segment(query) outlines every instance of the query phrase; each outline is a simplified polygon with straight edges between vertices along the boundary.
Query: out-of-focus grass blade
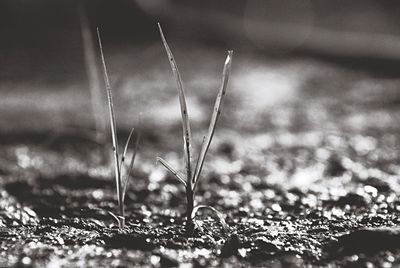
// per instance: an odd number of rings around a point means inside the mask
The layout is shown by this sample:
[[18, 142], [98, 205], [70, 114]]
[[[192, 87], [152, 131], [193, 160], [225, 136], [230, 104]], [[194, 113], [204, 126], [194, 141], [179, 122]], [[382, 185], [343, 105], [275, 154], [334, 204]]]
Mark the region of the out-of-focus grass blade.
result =
[[103, 102], [100, 79], [99, 74], [100, 74], [98, 66], [96, 59], [95, 47], [91, 30], [90, 29], [89, 22], [84, 8], [81, 4], [78, 9], [79, 13], [84, 56], [86, 71], [88, 78], [91, 99], [92, 111], [95, 120], [96, 132], [96, 142], [99, 144], [104, 145], [106, 136], [107, 123], [106, 119], [107, 115], [107, 111], [104, 109]]
[[[108, 100], [109, 113], [111, 128], [112, 139], [114, 156], [114, 164], [115, 168], [116, 184], [118, 200], [120, 209], [123, 205], [122, 200], [122, 192], [121, 175], [119, 161], [118, 142], [116, 130], [116, 123], [113, 105], [113, 101], [110, 83], [106, 66], [103, 50], [101, 39], [99, 31], [99, 28], [97, 28], [97, 34], [99, 45], [104, 74], [104, 79], [106, 87]], [[121, 216], [123, 213], [121, 210]]]
[[186, 189], [187, 185], [187, 184], [183, 178], [181, 177], [177, 171], [173, 169], [171, 165], [165, 160], [160, 157], [157, 157], [157, 162], [159, 162], [168, 170], [185, 186]]
[[184, 89], [180, 74], [175, 60], [173, 55], [165, 38], [160, 24], [158, 23], [160, 33], [166, 52], [168, 56], [172, 71], [176, 81], [178, 87], [178, 91], [181, 111], [182, 119], [183, 134], [184, 144], [185, 164], [187, 175], [187, 179], [188, 183], [191, 183], [192, 174], [191, 161], [191, 134], [190, 125]]
[[229, 50], [224, 66], [222, 76], [222, 82], [221, 87], [217, 96], [215, 104], [213, 110], [213, 114], [212, 114], [208, 131], [205, 141], [202, 145], [197, 163], [194, 174], [192, 183], [193, 187], [193, 190], [195, 190], [197, 186], [202, 168], [210, 145], [215, 131], [216, 124], [220, 115], [222, 102], [226, 94], [227, 85], [228, 83], [231, 66], [232, 61], [233, 51]]

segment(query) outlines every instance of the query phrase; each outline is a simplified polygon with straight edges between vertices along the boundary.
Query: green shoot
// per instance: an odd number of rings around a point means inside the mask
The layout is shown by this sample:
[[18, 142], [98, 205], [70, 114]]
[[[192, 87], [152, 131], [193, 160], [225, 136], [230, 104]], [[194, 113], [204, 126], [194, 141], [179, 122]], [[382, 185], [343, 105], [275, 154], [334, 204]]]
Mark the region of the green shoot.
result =
[[[138, 135], [134, 148], [132, 157], [130, 162], [128, 166], [125, 165], [126, 156], [127, 152], [132, 136], [134, 132], [134, 128], [132, 128], [125, 144], [123, 153], [120, 157], [119, 152], [117, 133], [116, 122], [113, 104], [112, 90], [110, 84], [106, 65], [103, 50], [99, 29], [97, 27], [97, 34], [103, 68], [104, 76], [104, 80], [106, 88], [108, 100], [109, 115], [111, 128], [111, 133], [113, 149], [114, 159], [115, 176], [119, 211], [119, 215], [109, 212], [118, 222], [120, 230], [121, 229], [125, 228], [125, 213], [124, 204], [126, 191], [129, 183], [129, 179], [132, 171], [136, 155], [138, 148], [140, 135]], [[139, 125], [141, 125], [141, 121], [139, 116]], [[121, 172], [124, 170], [126, 172]]]
[[190, 124], [187, 107], [186, 102], [185, 92], [179, 71], [176, 62], [172, 53], [167, 43], [161, 28], [160, 24], [158, 24], [162, 41], [165, 47], [170, 63], [178, 88], [178, 92], [181, 111], [182, 121], [183, 134], [184, 146], [184, 153], [185, 153], [184, 157], [186, 170], [187, 174], [187, 178], [192, 178], [191, 171], [192, 171], [191, 166], [191, 137]]
[[230, 72], [233, 51], [228, 51], [228, 55], [225, 62], [223, 71], [222, 76], [222, 82], [221, 87], [217, 96], [212, 115], [207, 135], [203, 140], [202, 145], [196, 166], [192, 184], [193, 184], [193, 191], [195, 192], [199, 179], [206, 156], [214, 134], [215, 130], [216, 124], [220, 116], [221, 110], [221, 105], [226, 93], [227, 86]]
[[216, 100], [211, 118], [209, 128], [207, 134], [203, 139], [201, 148], [194, 170], [192, 169], [191, 160], [191, 140], [190, 123], [186, 103], [185, 92], [179, 71], [175, 59], [162, 31], [160, 24], [158, 25], [162, 41], [169, 59], [170, 65], [177, 84], [182, 120], [183, 137], [184, 147], [184, 158], [186, 173], [186, 178], [183, 178], [168, 162], [161, 158], [157, 158], [157, 161], [161, 163], [164, 167], [172, 173], [176, 179], [184, 185], [186, 192], [187, 201], [186, 218], [186, 231], [189, 236], [193, 231], [196, 213], [201, 208], [209, 208], [216, 213], [225, 229], [227, 226], [221, 214], [215, 208], [208, 206], [194, 206], [194, 201], [195, 193], [200, 177], [203, 165], [216, 128], [216, 124], [220, 116], [222, 103], [225, 96], [231, 67], [233, 51], [229, 51], [224, 66], [222, 76], [222, 83], [218, 94]]

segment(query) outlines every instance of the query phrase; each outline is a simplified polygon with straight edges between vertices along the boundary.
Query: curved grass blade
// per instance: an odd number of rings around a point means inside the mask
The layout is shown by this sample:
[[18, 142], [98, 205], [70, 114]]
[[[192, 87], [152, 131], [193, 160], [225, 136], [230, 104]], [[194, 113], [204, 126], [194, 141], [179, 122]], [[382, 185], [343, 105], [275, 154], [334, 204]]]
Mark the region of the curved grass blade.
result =
[[218, 94], [216, 100], [211, 118], [209, 127], [205, 142], [203, 142], [200, 152], [198, 160], [196, 165], [192, 183], [193, 187], [193, 192], [196, 189], [201, 171], [210, 145], [215, 131], [216, 124], [220, 115], [222, 102], [225, 96], [226, 91], [231, 67], [233, 52], [231, 49], [228, 53], [224, 66], [222, 76], [222, 83]]
[[121, 216], [117, 216], [117, 215], [110, 211], [106, 210], [106, 212], [116, 220], [120, 229], [126, 228], [125, 227], [125, 217]]
[[191, 183], [192, 174], [191, 161], [191, 135], [190, 124], [186, 102], [185, 92], [179, 71], [176, 62], [167, 42], [165, 38], [160, 24], [158, 22], [158, 27], [160, 32], [161, 38], [168, 56], [172, 71], [176, 81], [178, 88], [178, 92], [180, 104], [182, 118], [183, 136], [184, 142], [185, 166], [187, 174], [187, 179], [188, 183]]
[[[134, 127], [133, 126], [130, 132], [125, 145], [123, 154], [121, 157], [120, 167], [121, 169], [121, 177], [122, 175], [122, 171], [125, 166], [124, 164], [126, 157], [126, 156], [130, 141], [134, 131]], [[129, 182], [129, 175], [128, 170], [125, 175], [125, 179], [123, 181], [122, 200], [124, 203], [126, 190]], [[131, 160], [132, 160], [134, 156], [133, 155]], [[136, 144], [135, 147], [136, 149]], [[135, 155], [135, 152], [134, 153]], [[132, 165], [133, 167], [133, 164]]]
[[106, 87], [108, 100], [109, 113], [111, 129], [113, 147], [115, 172], [118, 201], [120, 210], [120, 214], [123, 215], [123, 210], [122, 193], [121, 172], [119, 162], [118, 142], [116, 130], [116, 123], [113, 105], [113, 100], [112, 95], [111, 88], [108, 75], [103, 50], [101, 39], [99, 31], [99, 28], [97, 28], [97, 34], [99, 45], [104, 74], [104, 79]]
[[122, 170], [123, 165], [125, 161], [127, 150], [129, 146], [130, 141], [134, 131], [134, 127], [133, 126], [126, 141], [123, 153], [121, 159], [120, 166]]
[[123, 192], [123, 201], [125, 200], [125, 196], [127, 188], [129, 184], [129, 180], [131, 172], [132, 172], [136, 156], [138, 151], [140, 138], [141, 136], [141, 130], [142, 122], [140, 114], [139, 115], [139, 128], [137, 133], [138, 133], [136, 140], [135, 145], [129, 166], [126, 172], [125, 176]]
[[208, 209], [215, 213], [219, 220], [222, 226], [225, 233], [228, 233], [229, 229], [229, 227], [226, 222], [224, 218], [223, 214], [213, 207], [212, 206], [202, 205], [197, 205], [199, 206], [195, 206], [192, 212], [191, 217], [194, 220], [199, 209]]
[[157, 162], [161, 163], [164, 167], [172, 173], [178, 181], [182, 183], [185, 187], [185, 188], [187, 187], [187, 183], [185, 181], [179, 174], [176, 170], [174, 170], [170, 164], [165, 160], [160, 157], [157, 157]]

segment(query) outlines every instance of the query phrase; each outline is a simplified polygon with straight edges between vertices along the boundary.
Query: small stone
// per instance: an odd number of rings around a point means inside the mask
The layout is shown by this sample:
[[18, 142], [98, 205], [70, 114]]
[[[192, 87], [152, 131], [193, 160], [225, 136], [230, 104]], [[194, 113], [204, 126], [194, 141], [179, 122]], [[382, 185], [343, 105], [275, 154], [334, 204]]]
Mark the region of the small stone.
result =
[[157, 266], [159, 263], [161, 259], [160, 256], [154, 255], [152, 255], [150, 259], [150, 261], [153, 266]]
[[26, 256], [24, 257], [23, 257], [21, 261], [23, 265], [27, 265], [25, 266], [31, 265], [31, 261], [32, 262], [30, 258]]
[[179, 262], [176, 260], [166, 255], [161, 255], [160, 260], [160, 266], [163, 267], [177, 267], [179, 266]]
[[366, 205], [368, 203], [364, 196], [354, 193], [349, 193], [341, 197], [335, 202], [337, 206], [344, 207], [347, 205], [358, 207], [362, 207]]
[[238, 250], [240, 245], [240, 241], [238, 235], [236, 234], [232, 234], [226, 241], [221, 250], [221, 254], [219, 255], [223, 258], [227, 258], [231, 256], [237, 256], [238, 254]]
[[278, 204], [276, 203], [272, 205], [271, 208], [273, 210], [277, 212], [281, 212], [282, 210], [281, 206]]
[[327, 176], [331, 176], [334, 177], [341, 176], [346, 170], [343, 166], [340, 160], [337, 156], [333, 156], [329, 158], [329, 159], [324, 172]]
[[261, 250], [267, 252], [275, 252], [279, 251], [279, 249], [276, 245], [269, 241], [266, 237], [262, 236], [257, 238], [256, 237], [255, 243], [256, 247]]

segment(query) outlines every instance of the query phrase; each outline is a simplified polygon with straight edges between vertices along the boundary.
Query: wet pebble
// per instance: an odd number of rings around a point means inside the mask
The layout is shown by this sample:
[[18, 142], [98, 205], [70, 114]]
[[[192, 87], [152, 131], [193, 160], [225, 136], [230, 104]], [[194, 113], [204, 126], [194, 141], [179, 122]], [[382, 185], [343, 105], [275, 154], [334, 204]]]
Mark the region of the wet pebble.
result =
[[343, 167], [343, 166], [340, 159], [336, 156], [331, 156], [328, 160], [327, 164], [324, 171], [325, 175], [333, 177], [340, 176], [347, 170]]
[[117, 248], [139, 249], [145, 251], [154, 249], [154, 245], [148, 241], [145, 236], [138, 235], [132, 234], [126, 234], [118, 233], [104, 238], [104, 240], [105, 244], [110, 247]]
[[380, 179], [373, 177], [369, 177], [363, 182], [366, 186], [367, 185], [374, 187], [378, 192], [382, 192], [386, 193], [391, 191], [392, 190], [388, 183], [381, 179]]
[[265, 252], [277, 252], [280, 250], [275, 244], [270, 241], [265, 237], [264, 236], [260, 236], [255, 239], [254, 243], [256, 247], [257, 248]]
[[223, 246], [221, 250], [221, 254], [219, 255], [223, 258], [226, 258], [232, 256], [238, 255], [238, 250], [240, 246], [240, 242], [239, 237], [237, 234], [232, 234], [226, 241]]
[[170, 257], [166, 255], [162, 255], [160, 256], [160, 260], [159, 262], [161, 267], [177, 267], [179, 266], [179, 262], [171, 257]]
[[338, 200], [334, 202], [337, 205], [341, 207], [345, 207], [347, 205], [358, 207], [362, 207], [366, 206], [368, 202], [366, 199], [366, 197], [355, 193], [349, 193], [344, 196], [340, 197], [339, 198]]

